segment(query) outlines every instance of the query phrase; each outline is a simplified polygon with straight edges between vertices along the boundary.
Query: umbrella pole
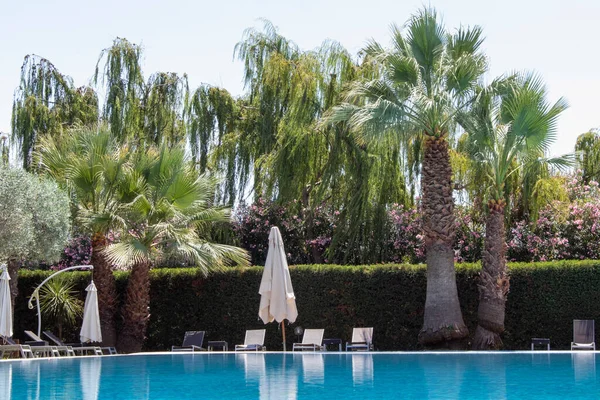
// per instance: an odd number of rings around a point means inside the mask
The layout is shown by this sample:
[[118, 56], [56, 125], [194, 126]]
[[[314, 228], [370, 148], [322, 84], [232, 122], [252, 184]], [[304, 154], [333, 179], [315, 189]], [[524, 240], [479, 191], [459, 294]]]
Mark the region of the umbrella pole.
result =
[[285, 330], [284, 321], [281, 322], [281, 327], [283, 339], [283, 350], [285, 353], [286, 349], [286, 343]]

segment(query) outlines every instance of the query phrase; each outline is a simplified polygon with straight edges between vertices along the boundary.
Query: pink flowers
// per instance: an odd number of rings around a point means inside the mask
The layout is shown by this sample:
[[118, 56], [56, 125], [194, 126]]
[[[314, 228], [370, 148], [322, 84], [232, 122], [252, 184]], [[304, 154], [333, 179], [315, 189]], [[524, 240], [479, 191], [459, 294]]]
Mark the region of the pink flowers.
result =
[[[419, 208], [394, 204], [385, 210], [384, 221], [376, 233], [372, 221], [361, 220], [358, 228], [348, 211], [324, 204], [311, 208], [305, 208], [298, 200], [285, 205], [279, 205], [261, 198], [254, 205], [238, 207], [235, 217], [234, 228], [241, 245], [252, 253], [253, 263], [261, 265], [266, 255], [266, 244], [270, 226], [279, 226], [284, 236], [286, 249], [290, 253], [290, 263], [309, 263], [328, 260], [334, 263], [351, 263], [378, 258], [373, 262], [409, 262], [416, 263], [425, 261], [422, 221]], [[507, 228], [507, 255], [510, 260], [521, 261], [534, 261], [564, 259], [600, 258], [600, 189], [598, 183], [593, 181], [584, 186], [580, 174], [566, 180], [570, 202], [552, 204], [541, 210], [535, 225], [525, 221], [515, 221]], [[485, 225], [482, 214], [470, 207], [456, 205], [455, 218], [456, 235], [453, 249], [456, 262], [480, 261], [485, 237]], [[353, 242], [346, 232], [351, 228], [362, 233]], [[349, 251], [353, 253], [352, 258], [344, 258]], [[332, 241], [336, 246], [335, 252], [331, 250]]]
[[[78, 235], [73, 237], [63, 251], [60, 261], [56, 264], [49, 267], [54, 270], [59, 270], [76, 265], [88, 265], [91, 261], [92, 251], [91, 240], [88, 236]], [[115, 237], [111, 236], [110, 239], [108, 236], [109, 241]]]
[[598, 231], [600, 224], [600, 194], [597, 190], [599, 184], [593, 181], [586, 185], [581, 184], [581, 175], [577, 175], [566, 182], [571, 200], [569, 204], [554, 203], [541, 210], [536, 225], [531, 227], [524, 222], [517, 223], [510, 231], [508, 245], [509, 259], [523, 261], [540, 261], [562, 259], [600, 259], [600, 235]]

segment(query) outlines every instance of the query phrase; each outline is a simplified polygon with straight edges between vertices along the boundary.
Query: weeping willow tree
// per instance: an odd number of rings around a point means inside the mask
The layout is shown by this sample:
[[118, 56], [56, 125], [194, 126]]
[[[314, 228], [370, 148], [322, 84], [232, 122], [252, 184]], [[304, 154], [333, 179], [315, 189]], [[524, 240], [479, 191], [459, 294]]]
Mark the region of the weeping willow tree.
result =
[[158, 72], [152, 75], [145, 86], [145, 95], [142, 102], [144, 114], [143, 127], [143, 139], [154, 145], [159, 145], [164, 143], [168, 146], [173, 146], [177, 143], [184, 141], [186, 133], [185, 118], [185, 111], [187, 108], [189, 88], [188, 89], [187, 75], [180, 76], [175, 73]]
[[18, 149], [24, 168], [28, 170], [32, 168], [34, 163], [33, 157], [34, 151], [41, 137], [60, 133], [64, 129], [77, 124], [88, 124], [96, 122], [98, 117], [98, 100], [95, 92], [89, 87], [75, 88], [71, 78], [59, 72], [57, 68], [47, 59], [34, 55], [26, 55], [21, 70], [20, 83], [15, 92], [14, 97], [11, 122], [12, 138]]
[[134, 44], [123, 38], [116, 38], [111, 47], [102, 50], [97, 63], [92, 83], [102, 86], [106, 94], [103, 109], [103, 119], [110, 124], [111, 133], [123, 142], [129, 140], [143, 148], [164, 143], [171, 146], [184, 140], [186, 133], [185, 112], [187, 108], [189, 90], [187, 76], [169, 72], [159, 72], [152, 74], [146, 82], [141, 68], [142, 48], [138, 45]]
[[10, 148], [8, 143], [7, 142], [8, 138], [8, 134], [0, 133], [0, 165], [5, 166], [9, 165], [9, 158]]
[[102, 111], [104, 120], [108, 122], [113, 135], [123, 141], [129, 138], [139, 138], [143, 124], [142, 109], [142, 98], [144, 94], [144, 80], [140, 63], [142, 55], [142, 50], [140, 46], [130, 43], [126, 38], [116, 38], [112, 46], [101, 51], [93, 78], [93, 83], [102, 87], [105, 92], [105, 100]]
[[[383, 144], [369, 144], [350, 130], [345, 123], [321, 124], [320, 120], [327, 110], [339, 103], [343, 87], [358, 77], [378, 73], [369, 62], [358, 63], [339, 43], [328, 41], [315, 50], [303, 51], [294, 43], [280, 35], [270, 22], [264, 21], [263, 30], [247, 29], [233, 54], [243, 62], [247, 94], [233, 103], [227, 95], [210, 88], [197, 91], [191, 98], [191, 124], [192, 148], [203, 167], [210, 143], [218, 143], [219, 147], [210, 158], [209, 164], [222, 169], [227, 175], [227, 199], [232, 203], [250, 184], [255, 198], [266, 197], [282, 203], [298, 200], [298, 211], [306, 220], [307, 237], [312, 238], [312, 218], [315, 207], [324, 205], [340, 210], [340, 229], [335, 231], [331, 253], [348, 261], [360, 262], [356, 254], [345, 250], [363, 247], [357, 244], [378, 240], [376, 232], [383, 232], [381, 225], [385, 223], [386, 206], [392, 203], [405, 203], [410, 200], [406, 193], [398, 144], [393, 141]], [[372, 259], [377, 260], [376, 252], [361, 251]], [[312, 249], [314, 261], [321, 261], [317, 249]], [[224, 109], [233, 119], [217, 114]]]
[[190, 97], [188, 114], [189, 118], [188, 132], [190, 144], [195, 163], [199, 164], [202, 173], [207, 166], [209, 154], [220, 146], [225, 135], [234, 132], [236, 125], [236, 119], [239, 108], [235, 100], [227, 90], [209, 85], [200, 85]]
[[585, 183], [589, 183], [590, 180], [600, 181], [600, 134], [598, 130], [590, 130], [590, 131], [579, 136], [576, 143], [575, 150], [579, 152], [578, 163], [579, 167], [582, 171], [583, 175], [583, 179]]

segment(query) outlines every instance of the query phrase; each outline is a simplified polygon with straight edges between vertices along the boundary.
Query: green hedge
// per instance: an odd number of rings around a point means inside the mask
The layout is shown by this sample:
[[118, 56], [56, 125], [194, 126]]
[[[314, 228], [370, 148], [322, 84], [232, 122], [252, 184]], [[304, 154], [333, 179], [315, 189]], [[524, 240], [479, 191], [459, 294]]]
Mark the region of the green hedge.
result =
[[[299, 324], [306, 328], [325, 328], [325, 336], [349, 340], [353, 326], [373, 326], [375, 346], [380, 350], [409, 350], [422, 349], [415, 340], [422, 323], [426, 281], [425, 267], [421, 265], [390, 265], [356, 266], [311, 265], [290, 267], [297, 301], [299, 316], [295, 324], [287, 325], [287, 341], [290, 346], [295, 339], [292, 328]], [[258, 290], [262, 271], [261, 267], [231, 269], [205, 277], [196, 269], [153, 269], [151, 276], [151, 315], [145, 347], [150, 350], [163, 350], [180, 343], [186, 330], [206, 330], [208, 340], [227, 340], [231, 345], [243, 342], [244, 330], [265, 327], [257, 316], [259, 300]], [[506, 349], [529, 349], [531, 337], [550, 337], [553, 349], [567, 349], [572, 339], [572, 319], [600, 319], [600, 261], [564, 261], [541, 263], [514, 263], [509, 265], [512, 278], [506, 317], [506, 331], [503, 337]], [[475, 331], [478, 297], [476, 286], [479, 264], [458, 264], [457, 269], [457, 281], [464, 318], [471, 332]], [[26, 302], [34, 286], [50, 273], [40, 271], [22, 271], [19, 279], [20, 295], [15, 306], [15, 329], [17, 338], [24, 329], [35, 329], [37, 323], [35, 312], [27, 309]], [[281, 349], [281, 334], [276, 323], [267, 324], [266, 346], [273, 350]], [[83, 291], [89, 280], [89, 273], [73, 273], [78, 288]], [[124, 293], [127, 277], [127, 273], [117, 273], [118, 292]], [[78, 332], [72, 332], [73, 339]]]

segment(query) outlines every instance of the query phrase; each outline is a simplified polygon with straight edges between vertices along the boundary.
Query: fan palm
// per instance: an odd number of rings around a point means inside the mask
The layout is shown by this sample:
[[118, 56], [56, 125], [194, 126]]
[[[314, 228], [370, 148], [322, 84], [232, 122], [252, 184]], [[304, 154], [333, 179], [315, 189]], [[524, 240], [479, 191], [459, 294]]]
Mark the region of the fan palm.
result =
[[468, 106], [474, 87], [486, 68], [486, 60], [480, 49], [483, 40], [481, 28], [461, 28], [452, 34], [447, 32], [434, 10], [426, 8], [409, 19], [404, 36], [399, 26], [392, 26], [392, 48], [388, 50], [373, 41], [365, 48], [366, 62], [374, 62], [381, 70], [381, 78], [358, 81], [350, 85], [346, 95], [346, 102], [334, 108], [327, 118], [327, 122], [347, 121], [350, 125], [367, 135], [393, 136], [401, 140], [407, 153], [413, 154], [414, 166], [409, 166], [412, 171], [417, 164], [422, 163], [421, 174], [422, 205], [424, 220], [424, 234], [427, 259], [427, 291], [423, 327], [419, 335], [420, 343], [432, 344], [464, 338], [468, 333], [462, 317], [456, 286], [452, 244], [455, 234], [448, 136], [453, 132], [456, 112]]
[[101, 251], [107, 244], [107, 235], [114, 221], [110, 219], [119, 203], [114, 200], [124, 180], [124, 171], [127, 166], [128, 152], [126, 147], [119, 146], [106, 126], [95, 128], [76, 128], [59, 137], [42, 137], [40, 149], [40, 158], [44, 169], [58, 181], [66, 185], [74, 199], [79, 225], [88, 230], [92, 236], [92, 252], [91, 263], [94, 267], [94, 277], [97, 285], [100, 317], [104, 344], [108, 346], [114, 346], [116, 342], [116, 329], [115, 318], [117, 306], [117, 296], [115, 280], [111, 265]]
[[479, 287], [480, 295], [478, 313], [478, 323], [472, 348], [479, 349], [498, 348], [502, 343], [500, 335], [504, 330], [505, 305], [509, 288], [509, 278], [506, 265], [505, 223], [506, 191], [505, 186], [511, 174], [521, 170], [527, 174], [527, 169], [536, 169], [541, 163], [561, 167], [570, 166], [571, 158], [567, 156], [549, 159], [542, 158], [555, 139], [556, 123], [559, 116], [568, 106], [562, 98], [551, 106], [546, 100], [546, 90], [541, 80], [533, 75], [523, 75], [495, 81], [488, 87], [480, 90], [473, 105], [469, 111], [458, 115], [457, 120], [468, 133], [467, 151], [474, 162], [474, 167], [486, 174], [488, 183], [487, 200], [486, 233]]
[[247, 265], [248, 259], [245, 251], [236, 247], [212, 243], [207, 239], [209, 230], [216, 223], [225, 223], [230, 221], [229, 209], [212, 206], [216, 184], [216, 180], [205, 175], [198, 175], [184, 155], [184, 150], [180, 147], [169, 149], [165, 145], [159, 149], [152, 148], [136, 155], [132, 163], [134, 167], [127, 176], [129, 183], [121, 198], [128, 199], [128, 203], [121, 203], [116, 211], [123, 230], [120, 242], [107, 246], [105, 253], [111, 262], [124, 266], [131, 266], [131, 273], [126, 291], [126, 297], [122, 311], [123, 323], [118, 346], [121, 351], [128, 352], [141, 351], [149, 315], [149, 270], [154, 259], [166, 257], [175, 257], [198, 266], [204, 273], [221, 268], [229, 263]]

